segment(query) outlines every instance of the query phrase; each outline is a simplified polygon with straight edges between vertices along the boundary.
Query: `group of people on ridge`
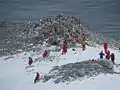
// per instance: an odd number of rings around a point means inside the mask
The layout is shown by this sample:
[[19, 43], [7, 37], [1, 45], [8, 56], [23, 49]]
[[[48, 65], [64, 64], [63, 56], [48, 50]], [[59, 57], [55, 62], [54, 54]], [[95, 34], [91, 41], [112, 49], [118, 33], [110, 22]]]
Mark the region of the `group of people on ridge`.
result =
[[111, 61], [114, 63], [115, 63], [114, 60], [115, 62], [115, 57], [114, 53], [111, 53], [110, 55], [110, 50], [108, 50], [108, 44], [106, 43], [104, 43], [104, 50], [105, 54], [104, 54], [102, 50], [99, 54], [100, 55], [100, 59], [103, 59], [103, 57], [106, 53], [105, 59], [106, 58], [108, 61], [111, 57]]
[[[110, 50], [108, 50], [108, 44], [106, 43], [104, 43], [104, 49], [105, 55], [102, 50], [99, 54], [100, 55], [100, 59], [104, 59], [103, 58], [106, 54], [106, 58], [108, 61], [111, 57], [111, 61], [114, 63], [115, 63], [114, 60], [115, 62], [115, 57], [114, 53], [111, 53], [110, 55]], [[62, 46], [62, 55], [66, 54], [67, 52], [67, 42], [65, 39]], [[81, 42], [82, 47], [82, 51], [85, 51], [86, 49], [86, 45], [87, 43], [85, 37]], [[35, 83], [40, 79], [40, 74], [37, 72], [36, 71], [36, 76], [34, 80], [34, 84]], [[47, 50], [46, 49], [42, 55], [44, 58], [48, 56], [48, 54], [49, 54]], [[31, 66], [33, 62], [33, 60], [30, 56], [29, 58], [29, 62], [27, 63]]]
[[[63, 43], [62, 51], [62, 55], [65, 55], [63, 54], [67, 53], [67, 43], [66, 39]], [[85, 51], [86, 49], [86, 45], [87, 43], [85, 38], [84, 38], [81, 43], [82, 47], [82, 51]]]

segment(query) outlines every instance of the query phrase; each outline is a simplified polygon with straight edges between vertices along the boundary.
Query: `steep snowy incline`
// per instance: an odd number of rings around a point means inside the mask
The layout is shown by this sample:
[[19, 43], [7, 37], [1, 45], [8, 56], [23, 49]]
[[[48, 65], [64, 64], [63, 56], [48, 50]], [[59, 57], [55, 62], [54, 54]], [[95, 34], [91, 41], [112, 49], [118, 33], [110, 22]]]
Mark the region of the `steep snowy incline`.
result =
[[[72, 82], [68, 84], [67, 83], [63, 83], [55, 84], [51, 81], [44, 83], [41, 81], [35, 84], [33, 82], [34, 77], [36, 72], [40, 72], [40, 73], [42, 76], [49, 72], [52, 68], [53, 66], [60, 65], [58, 66], [70, 63], [80, 62], [86, 60], [95, 59], [99, 58], [99, 54], [98, 53], [103, 49], [101, 46], [97, 47], [91, 47], [87, 46], [87, 50], [86, 51], [82, 51], [81, 48], [75, 48], [76, 51], [72, 51], [72, 48], [68, 49], [68, 53], [64, 55], [61, 55], [61, 51], [59, 52], [51, 52], [50, 54], [51, 56], [55, 56], [53, 61], [48, 61], [48, 59], [42, 60], [44, 58], [41, 58], [42, 54], [34, 54], [34, 52], [28, 52], [27, 55], [24, 55], [24, 53], [13, 55], [14, 56], [6, 60], [7, 56], [5, 57], [1, 57], [0, 60], [0, 73], [1, 71], [0, 78], [0, 90], [38, 90], [42, 89], [47, 90], [69, 90], [76, 90], [80, 89], [89, 90], [114, 90], [112, 89], [118, 90], [120, 89], [119, 84], [120, 79], [120, 75], [111, 75], [105, 74], [107, 75], [102, 74], [94, 78], [92, 78], [86, 79], [82, 81], [78, 80]], [[112, 49], [110, 49], [110, 51], [115, 53], [115, 58], [116, 58], [115, 62], [119, 64], [120, 62], [120, 52], [116, 50]], [[34, 62], [32, 66], [30, 68], [28, 65], [28, 57], [31, 56], [32, 56], [33, 60], [36, 60], [38, 57], [41, 61]], [[115, 67], [113, 68], [117, 71], [120, 71], [120, 69]]]

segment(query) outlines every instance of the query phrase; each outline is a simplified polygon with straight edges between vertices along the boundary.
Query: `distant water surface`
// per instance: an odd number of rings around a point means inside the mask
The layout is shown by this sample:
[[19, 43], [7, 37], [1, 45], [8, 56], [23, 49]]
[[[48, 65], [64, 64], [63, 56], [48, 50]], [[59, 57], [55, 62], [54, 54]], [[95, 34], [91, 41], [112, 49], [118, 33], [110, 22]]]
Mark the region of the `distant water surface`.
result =
[[[55, 16], [59, 13], [61, 12], [66, 15], [71, 16], [80, 16], [82, 22], [87, 23], [91, 30], [98, 32], [100, 32], [108, 36], [113, 38], [120, 39], [120, 4], [120, 0], [0, 0], [0, 21], [4, 20], [7, 21], [11, 21], [11, 22], [15, 20], [20, 21], [24, 21], [29, 19], [30, 18], [34, 20], [36, 20], [42, 18], [51, 16]], [[5, 33], [3, 30], [2, 33]]]

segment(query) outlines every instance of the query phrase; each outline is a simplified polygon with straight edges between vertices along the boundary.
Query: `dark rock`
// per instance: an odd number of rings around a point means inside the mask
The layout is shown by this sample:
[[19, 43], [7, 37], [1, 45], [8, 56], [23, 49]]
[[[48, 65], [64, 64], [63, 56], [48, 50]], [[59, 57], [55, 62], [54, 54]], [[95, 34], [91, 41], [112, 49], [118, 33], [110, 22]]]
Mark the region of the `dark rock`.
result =
[[69, 82], [79, 79], [81, 80], [85, 78], [86, 77], [88, 78], [97, 76], [98, 75], [101, 73], [106, 74], [120, 74], [120, 73], [114, 71], [113, 68], [113, 64], [110, 68], [111, 62], [107, 62], [107, 60], [100, 60], [92, 61], [88, 60], [90, 61], [86, 61], [74, 63], [65, 64], [67, 65], [57, 66], [53, 67], [53, 68], [48, 74], [47, 73], [43, 79], [44, 81], [48, 81], [48, 80], [52, 79], [54, 83], [57, 83], [55, 84], [62, 82]]

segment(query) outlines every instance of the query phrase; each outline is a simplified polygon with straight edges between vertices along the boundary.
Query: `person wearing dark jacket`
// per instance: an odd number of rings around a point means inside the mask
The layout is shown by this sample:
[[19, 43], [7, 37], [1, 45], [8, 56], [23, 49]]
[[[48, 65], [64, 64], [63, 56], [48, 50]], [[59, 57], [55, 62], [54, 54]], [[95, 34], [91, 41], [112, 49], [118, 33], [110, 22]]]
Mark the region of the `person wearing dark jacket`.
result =
[[103, 59], [103, 56], [105, 55], [102, 50], [99, 54], [100, 55], [100, 59]]
[[114, 64], [115, 63], [114, 60], [115, 62], [115, 57], [114, 53], [111, 53], [111, 60]]

